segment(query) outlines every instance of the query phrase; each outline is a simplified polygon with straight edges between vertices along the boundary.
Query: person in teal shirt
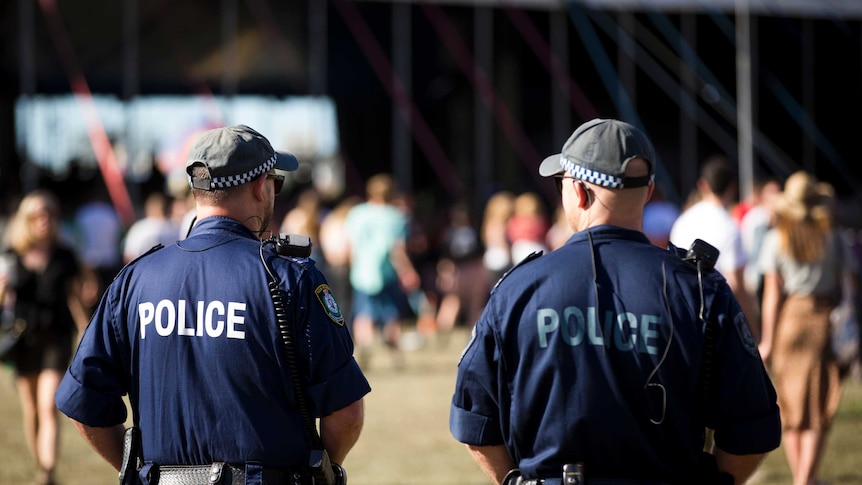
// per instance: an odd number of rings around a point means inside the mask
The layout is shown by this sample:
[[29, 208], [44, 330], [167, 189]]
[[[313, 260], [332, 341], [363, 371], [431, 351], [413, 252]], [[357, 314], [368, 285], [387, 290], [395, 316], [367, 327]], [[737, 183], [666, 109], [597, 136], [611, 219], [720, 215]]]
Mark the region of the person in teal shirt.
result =
[[382, 332], [384, 344], [397, 352], [400, 335], [400, 320], [410, 312], [406, 295], [419, 287], [419, 277], [409, 258], [406, 247], [409, 224], [407, 216], [392, 204], [395, 191], [394, 181], [389, 174], [379, 174], [370, 178], [366, 185], [367, 201], [353, 207], [348, 214], [346, 224], [350, 248], [350, 283], [353, 290], [353, 334], [361, 367], [369, 365], [370, 352], [377, 331]]

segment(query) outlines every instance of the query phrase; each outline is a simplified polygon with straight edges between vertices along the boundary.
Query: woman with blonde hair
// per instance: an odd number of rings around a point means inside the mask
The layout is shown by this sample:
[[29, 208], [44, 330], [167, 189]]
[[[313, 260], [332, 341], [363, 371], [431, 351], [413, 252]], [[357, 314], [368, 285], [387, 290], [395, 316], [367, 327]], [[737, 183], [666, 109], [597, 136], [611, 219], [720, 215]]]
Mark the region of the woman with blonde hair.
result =
[[513, 213], [515, 196], [510, 191], [500, 191], [493, 194], [485, 204], [484, 214], [480, 231], [480, 239], [484, 247], [483, 264], [488, 274], [488, 282], [488, 288], [512, 266], [510, 242], [506, 233], [507, 222]]
[[16, 384], [21, 404], [26, 441], [37, 466], [37, 484], [51, 484], [58, 451], [59, 422], [54, 395], [71, 358], [76, 331], [84, 328], [87, 322], [86, 309], [80, 292], [84, 274], [73, 251], [62, 245], [59, 239], [59, 206], [55, 197], [47, 191], [36, 190], [22, 199], [6, 230], [6, 242], [9, 249], [4, 255], [6, 269], [0, 276], [0, 301], [14, 307], [14, 319], [26, 323], [26, 329], [9, 360], [15, 367]]
[[840, 233], [833, 228], [831, 209], [832, 189], [801, 170], [787, 178], [783, 192], [774, 201], [775, 224], [763, 241], [759, 262], [764, 275], [764, 289], [762, 307], [762, 339], [759, 347], [761, 356], [770, 367], [780, 405], [784, 446], [794, 485], [814, 485], [827, 433], [839, 404], [841, 389], [839, 369], [831, 350], [830, 329], [830, 314], [840, 300], [842, 279], [855, 273], [856, 263]]

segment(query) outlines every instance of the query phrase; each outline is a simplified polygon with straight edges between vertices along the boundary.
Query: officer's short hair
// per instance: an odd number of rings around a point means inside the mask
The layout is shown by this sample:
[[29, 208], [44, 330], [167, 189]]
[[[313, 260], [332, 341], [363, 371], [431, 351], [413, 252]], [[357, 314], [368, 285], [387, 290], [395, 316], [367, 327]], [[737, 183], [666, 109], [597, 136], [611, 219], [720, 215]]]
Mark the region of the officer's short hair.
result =
[[[215, 188], [211, 190], [203, 190], [192, 187], [191, 191], [196, 201], [200, 200], [209, 204], [216, 205], [225, 201], [230, 198], [241, 189], [242, 185], [220, 188]], [[210, 175], [209, 169], [204, 164], [196, 164], [188, 169], [190, 175], [197, 179], [209, 179]]]

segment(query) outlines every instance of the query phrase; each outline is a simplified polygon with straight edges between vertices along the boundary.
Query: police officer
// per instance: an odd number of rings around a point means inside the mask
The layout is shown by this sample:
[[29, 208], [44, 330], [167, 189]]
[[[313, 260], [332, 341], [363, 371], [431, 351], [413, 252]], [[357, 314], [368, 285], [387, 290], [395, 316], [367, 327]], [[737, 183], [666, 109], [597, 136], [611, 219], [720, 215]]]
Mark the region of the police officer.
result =
[[[309, 258], [283, 256], [259, 239], [269, 229], [275, 198], [285, 178], [275, 170], [296, 170], [297, 162], [293, 155], [275, 152], [265, 137], [245, 125], [217, 128], [201, 134], [190, 151], [186, 167], [199, 218], [187, 239], [151, 252], [126, 266], [111, 284], [94, 315], [56, 395], [59, 410], [71, 418], [87, 442], [116, 469], [121, 468], [126, 408], [121, 397], [128, 394], [135, 425], [141, 430], [144, 465], [140, 479], [176, 483], [199, 468], [206, 484], [211, 464], [227, 467], [214, 479], [236, 484], [310, 483], [307, 470], [313, 434], [304, 426], [278, 325], [274, 303], [267, 283], [273, 273], [285, 308], [287, 324], [295, 341], [295, 360], [310, 417], [320, 417], [320, 438], [333, 463], [341, 463], [359, 437], [364, 415], [362, 398], [371, 388], [352, 356], [354, 347], [340, 311], [323, 275]], [[181, 477], [170, 476], [174, 465], [194, 466]]]
[[[569, 226], [576, 232], [562, 248], [543, 256], [528, 258], [497, 283], [460, 362], [450, 416], [450, 429], [456, 439], [466, 444], [474, 459], [496, 483], [676, 484], [743, 483], [767, 453], [780, 444], [780, 424], [775, 392], [762, 365], [745, 317], [721, 275], [708, 269], [710, 253], [691, 257], [651, 245], [641, 230], [643, 209], [653, 190], [656, 158], [652, 145], [640, 130], [621, 121], [595, 119], [580, 126], [565, 144], [561, 153], [544, 159], [539, 170], [542, 176], [556, 178]], [[710, 428], [714, 431], [714, 451], [704, 459], [702, 453]]]

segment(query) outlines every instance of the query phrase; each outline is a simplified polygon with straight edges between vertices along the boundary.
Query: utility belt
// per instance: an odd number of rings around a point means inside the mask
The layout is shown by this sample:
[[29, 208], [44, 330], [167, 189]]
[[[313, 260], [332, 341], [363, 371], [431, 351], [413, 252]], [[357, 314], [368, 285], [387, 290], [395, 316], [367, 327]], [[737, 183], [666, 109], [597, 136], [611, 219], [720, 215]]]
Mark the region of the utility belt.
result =
[[[667, 483], [651, 480], [593, 477], [587, 477], [584, 472], [584, 465], [580, 463], [563, 465], [560, 478], [524, 478], [521, 474], [520, 469], [515, 468], [509, 471], [503, 480], [502, 485], [667, 485]], [[688, 480], [683, 483], [696, 483], [700, 485], [733, 485], [735, 477], [725, 472], [720, 472], [717, 467], [714, 455], [703, 452], [700, 465], [701, 470], [698, 476], [692, 480]]]
[[[572, 484], [583, 485], [666, 485], [660, 482], [620, 479], [588, 478], [581, 478], [579, 482], [572, 482]], [[571, 484], [560, 478], [536, 479], [525, 479], [522, 477], [517, 477], [508, 483], [512, 485], [569, 485]]]
[[161, 465], [145, 462], [142, 451], [142, 441], [140, 429], [134, 426], [126, 429], [124, 434], [123, 459], [119, 475], [119, 485], [346, 485], [346, 471], [339, 465], [331, 464], [325, 450], [311, 451], [308, 467], [265, 467], [256, 463], [240, 464], [233, 464], [222, 462], [215, 462], [210, 465]]
[[624, 479], [602, 478], [588, 478], [584, 476], [583, 464], [568, 464], [563, 466], [562, 474], [560, 478], [545, 478], [527, 479], [522, 476], [519, 469], [513, 469], [507, 474], [502, 483], [504, 485], [667, 485], [659, 482], [652, 481]]
[[147, 477], [146, 482], [150, 485], [244, 485], [248, 484], [263, 485], [309, 485], [313, 483], [311, 476], [303, 471], [286, 468], [263, 467], [258, 465], [235, 465], [221, 462], [217, 462], [210, 465], [191, 466], [181, 465], [145, 465], [139, 475]]

